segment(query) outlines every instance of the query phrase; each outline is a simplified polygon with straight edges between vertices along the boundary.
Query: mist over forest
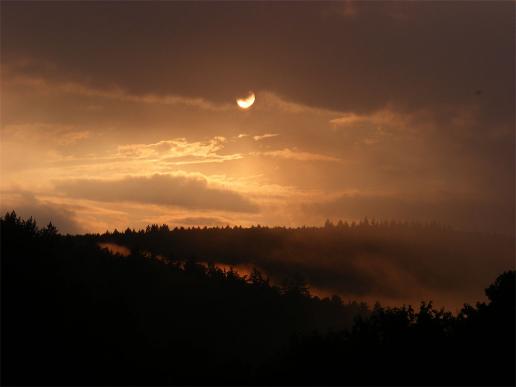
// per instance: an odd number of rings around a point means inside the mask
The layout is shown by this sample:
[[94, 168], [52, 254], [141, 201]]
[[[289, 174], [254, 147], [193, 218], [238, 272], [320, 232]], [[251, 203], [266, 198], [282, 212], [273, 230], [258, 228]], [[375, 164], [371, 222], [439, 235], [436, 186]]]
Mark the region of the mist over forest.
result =
[[[427, 372], [423, 384], [506, 385], [514, 383], [515, 271], [508, 265], [477, 288], [477, 294], [484, 292], [483, 301], [463, 303], [455, 312], [440, 308], [429, 299], [412, 304], [384, 305], [367, 303], [335, 295], [328, 297], [312, 294], [310, 282], [329, 281], [331, 266], [321, 268], [309, 260], [318, 249], [323, 257], [337, 257], [336, 252], [343, 254], [338, 267], [354, 267], [344, 259], [365, 250], [387, 253], [389, 245], [374, 248], [380, 235], [392, 233], [388, 240], [402, 242], [397, 251], [408, 251], [395, 263], [402, 265], [415, 258], [409, 252], [440, 240], [439, 248], [466, 242], [463, 235], [437, 225], [375, 225], [364, 222], [354, 227], [342, 225], [310, 229], [226, 228], [169, 230], [166, 226], [151, 225], [145, 230], [107, 233], [102, 235], [61, 235], [51, 223], [41, 229], [32, 218], [24, 220], [13, 211], [0, 219], [2, 246], [2, 384], [15, 385], [207, 385], [329, 385], [418, 385], [420, 373]], [[334, 290], [347, 289], [350, 294], [360, 295], [375, 288], [387, 292], [386, 282], [378, 284], [356, 270], [347, 274], [353, 282], [334, 266]], [[275, 261], [273, 253], [290, 251], [286, 261]], [[253, 267], [244, 274], [238, 267], [254, 262], [266, 271]], [[403, 295], [414, 287], [397, 287], [401, 299], [412, 297]], [[484, 244], [504, 241], [487, 235]], [[472, 262], [463, 269], [476, 273]], [[289, 261], [297, 254], [306, 261]], [[443, 294], [453, 288], [442, 287]], [[428, 363], [434, 367], [428, 374]]]
[[[474, 233], [455, 230], [437, 223], [379, 222], [365, 218], [361, 222], [349, 224], [341, 221], [334, 224], [328, 220], [324, 227], [274, 228], [255, 226], [249, 228], [235, 227], [176, 227], [172, 229], [167, 225], [150, 225], [145, 229], [107, 232], [102, 234], [89, 234], [82, 237], [102, 243], [111, 243], [134, 252], [144, 252], [170, 261], [193, 260], [197, 262], [211, 263], [247, 274], [255, 267], [269, 277], [274, 283], [279, 284], [288, 277], [307, 282], [314, 294], [327, 295], [337, 294], [346, 299], [364, 301], [373, 304], [377, 301], [387, 305], [416, 304], [423, 300], [433, 300], [435, 304], [456, 311], [466, 302], [474, 302], [483, 298], [482, 285], [501, 272], [514, 266], [514, 238], [502, 234]], [[110, 246], [116, 252], [118, 247]]]

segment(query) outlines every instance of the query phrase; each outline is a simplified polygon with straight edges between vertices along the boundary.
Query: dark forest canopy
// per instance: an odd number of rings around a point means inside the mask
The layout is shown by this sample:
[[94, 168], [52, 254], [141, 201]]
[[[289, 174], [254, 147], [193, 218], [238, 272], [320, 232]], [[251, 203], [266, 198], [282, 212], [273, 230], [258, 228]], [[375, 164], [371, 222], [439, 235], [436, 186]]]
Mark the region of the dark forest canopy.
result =
[[86, 239], [123, 246], [135, 252], [147, 253], [175, 261], [186, 259], [230, 266], [247, 274], [255, 267], [270, 277], [273, 282], [279, 284], [287, 277], [296, 277], [305, 280], [315, 293], [325, 295], [338, 294], [347, 299], [353, 299], [373, 303], [378, 300], [385, 304], [419, 303], [422, 299], [432, 299], [440, 306], [458, 310], [464, 302], [474, 302], [484, 297], [481, 288], [499, 273], [514, 267], [514, 238], [504, 235], [465, 232], [452, 229], [437, 223], [397, 222], [381, 222], [367, 219], [357, 223], [338, 222], [334, 224], [328, 221], [324, 227], [304, 227], [296, 228], [255, 226], [247, 228], [239, 227], [170, 228], [166, 225], [149, 225], [145, 230], [127, 230], [85, 235]]
[[514, 385], [515, 270], [503, 272], [485, 291], [488, 301], [464, 305], [456, 316], [425, 301], [418, 306], [383, 307], [378, 304], [372, 308], [357, 302], [343, 302], [339, 297], [321, 298], [312, 296], [305, 283], [294, 278], [280, 286], [274, 285], [256, 269], [248, 276], [193, 261], [159, 260], [135, 250], [124, 258], [98, 246], [97, 238], [63, 236], [50, 224], [40, 230], [32, 219], [22, 220], [13, 212], [0, 219], [2, 250], [2, 385], [162, 385], [173, 384], [350, 385], [429, 385]]

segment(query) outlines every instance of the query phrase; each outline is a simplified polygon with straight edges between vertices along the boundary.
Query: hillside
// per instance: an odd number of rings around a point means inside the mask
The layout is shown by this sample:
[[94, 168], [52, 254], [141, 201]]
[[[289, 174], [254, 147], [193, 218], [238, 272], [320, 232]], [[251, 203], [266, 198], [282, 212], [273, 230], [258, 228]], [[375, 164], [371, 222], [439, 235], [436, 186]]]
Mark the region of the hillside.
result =
[[[221, 270], [212, 264], [204, 265], [191, 260], [158, 259], [131, 246], [131, 253], [125, 256], [113, 254], [98, 245], [98, 237], [61, 236], [51, 224], [40, 230], [31, 219], [24, 221], [11, 212], [1, 219], [2, 253], [2, 383], [10, 385], [112, 385], [229, 384], [374, 384], [380, 382], [390, 384], [418, 384], [417, 376], [432, 364], [432, 375], [424, 380], [439, 384], [477, 384], [487, 382], [494, 384], [514, 383], [514, 271], [504, 273], [485, 291], [490, 302], [464, 307], [457, 316], [424, 302], [418, 310], [405, 306], [398, 308], [369, 307], [362, 303], [342, 301], [340, 297], [324, 298], [312, 296], [304, 281], [287, 277], [282, 286], [273, 285], [258, 269], [245, 278], [232, 270]], [[473, 364], [477, 373], [466, 373]], [[370, 367], [377, 369], [374, 373], [367, 372]]]

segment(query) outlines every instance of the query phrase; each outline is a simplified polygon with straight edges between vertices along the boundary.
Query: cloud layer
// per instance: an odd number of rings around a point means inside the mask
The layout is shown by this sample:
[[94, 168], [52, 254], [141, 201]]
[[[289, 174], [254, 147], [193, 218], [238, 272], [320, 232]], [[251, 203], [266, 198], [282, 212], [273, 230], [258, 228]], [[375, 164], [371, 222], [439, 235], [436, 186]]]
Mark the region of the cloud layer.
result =
[[97, 201], [116, 202], [122, 201], [181, 207], [191, 209], [211, 209], [241, 212], [257, 212], [257, 207], [252, 202], [241, 195], [232, 191], [209, 187], [206, 181], [200, 178], [168, 175], [155, 175], [148, 177], [127, 177], [123, 179], [113, 180], [77, 179], [70, 181], [56, 182], [57, 191], [69, 196]]

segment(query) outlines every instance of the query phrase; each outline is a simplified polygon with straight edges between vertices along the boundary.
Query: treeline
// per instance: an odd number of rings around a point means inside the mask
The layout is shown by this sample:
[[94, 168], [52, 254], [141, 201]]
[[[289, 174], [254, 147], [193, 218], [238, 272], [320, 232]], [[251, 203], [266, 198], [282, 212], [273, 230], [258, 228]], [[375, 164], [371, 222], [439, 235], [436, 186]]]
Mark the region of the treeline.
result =
[[488, 240], [494, 244], [500, 241], [504, 244], [512, 240], [504, 235], [473, 234], [456, 230], [436, 222], [420, 223], [416, 222], [386, 221], [381, 222], [365, 218], [361, 221], [349, 223], [340, 221], [335, 224], [327, 220], [324, 227], [298, 227], [294, 228], [257, 226], [245, 227], [240, 226], [210, 227], [177, 227], [171, 228], [166, 224], [153, 224], [138, 230], [128, 228], [124, 231], [113, 230], [98, 234], [88, 234], [83, 237], [102, 242], [113, 242], [127, 247], [133, 250], [141, 250], [173, 259], [196, 258], [236, 264], [273, 256], [284, 258], [289, 254], [282, 250], [295, 251], [296, 256], [303, 255], [314, 249], [319, 252], [322, 248], [325, 254], [353, 255], [356, 249], [368, 248], [377, 251], [408, 242], [412, 244], [434, 244], [435, 240], [441, 243], [474, 244], [476, 240]]
[[[365, 216], [362, 220], [349, 222], [340, 220], [333, 222], [327, 218], [324, 224], [324, 229], [351, 230], [384, 229], [399, 230], [404, 230], [411, 229], [420, 230], [443, 231], [452, 230], [451, 226], [434, 221], [422, 222], [416, 221], [382, 220], [370, 219]], [[116, 229], [112, 233], [108, 230], [102, 235], [116, 235], [121, 233], [128, 234], [140, 234], [158, 232], [204, 230], [238, 230], [247, 229], [286, 230], [316, 230], [322, 228], [315, 226], [304, 226], [294, 227], [276, 226], [272, 227], [259, 225], [253, 225], [249, 227], [245, 227], [234, 225], [204, 227], [196, 226], [185, 227], [183, 226], [176, 226], [171, 228], [168, 224], [152, 224], [143, 229], [132, 229], [128, 227], [122, 232]]]
[[111, 254], [98, 246], [98, 237], [61, 236], [51, 224], [40, 230], [32, 219], [24, 220], [11, 213], [0, 219], [2, 266], [1, 300], [2, 332], [2, 384], [7, 385], [246, 385], [319, 384], [347, 385], [396, 384], [425, 385], [431, 384], [504, 385], [514, 384], [515, 271], [503, 273], [486, 291], [489, 302], [465, 306], [457, 316], [423, 303], [417, 312], [412, 307], [386, 308], [376, 305], [371, 311], [365, 304], [346, 302], [337, 297], [323, 299], [312, 296], [302, 280], [291, 278], [281, 286], [272, 285], [257, 269], [246, 278], [231, 270], [224, 271], [212, 265], [202, 265], [193, 260], [156, 259], [136, 248], [126, 257]]
[[[365, 218], [359, 222], [347, 222], [339, 221], [335, 224], [328, 220], [323, 227], [270, 227], [257, 225], [248, 227], [237, 226], [211, 227], [177, 227], [171, 228], [166, 224], [153, 224], [138, 230], [127, 228], [123, 233], [116, 229], [99, 234], [88, 234], [84, 237], [102, 242], [113, 242], [137, 251], [143, 251], [156, 255], [164, 256], [170, 259], [197, 259], [231, 264], [252, 263], [260, 266], [263, 260], [267, 261], [287, 258], [285, 250], [293, 251], [299, 257], [311, 253], [313, 249], [320, 253], [322, 248], [327, 255], [350, 255], [368, 243], [374, 242], [381, 244], [376, 247], [382, 249], [381, 243], [390, 244], [394, 241], [404, 242], [408, 240], [421, 242], [443, 238], [447, 240], [464, 238], [465, 234], [436, 222], [425, 223], [396, 221], [376, 221]], [[267, 263], [263, 269], [267, 270]]]
[[[323, 227], [255, 227], [170, 228], [166, 225], [151, 225], [141, 230], [127, 229], [123, 232], [116, 231], [76, 237], [102, 243], [113, 243], [127, 247], [132, 251], [164, 257], [173, 261], [190, 260], [235, 266], [244, 265], [257, 268], [270, 277], [274, 283], [280, 283], [286, 276], [302, 278], [314, 288], [327, 293], [345, 294], [352, 298], [366, 295], [378, 299], [386, 298], [403, 300], [409, 303], [410, 289], [404, 288], [410, 281], [415, 282], [422, 291], [416, 299], [449, 292], [449, 297], [455, 299], [459, 308], [461, 300], [473, 302], [482, 296], [480, 289], [500, 272], [512, 266], [514, 259], [514, 238], [503, 235], [471, 233], [451, 229], [435, 223], [422, 224], [397, 222], [375, 222], [364, 219], [361, 223], [347, 225], [343, 222]], [[445, 300], [435, 299], [441, 306]]]

